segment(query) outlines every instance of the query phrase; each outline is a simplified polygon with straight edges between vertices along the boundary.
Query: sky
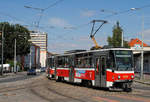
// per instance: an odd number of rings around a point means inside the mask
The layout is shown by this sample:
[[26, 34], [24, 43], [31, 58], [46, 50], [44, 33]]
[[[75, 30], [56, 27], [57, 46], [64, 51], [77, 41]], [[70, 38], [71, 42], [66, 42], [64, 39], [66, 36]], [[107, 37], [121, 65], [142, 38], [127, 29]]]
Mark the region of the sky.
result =
[[[48, 35], [48, 51], [54, 53], [63, 53], [64, 51], [78, 49], [84, 49], [89, 50], [94, 44], [89, 37], [91, 31], [92, 25], [91, 20], [105, 20], [109, 22], [103, 25], [101, 29], [96, 33], [95, 38], [100, 46], [107, 45], [107, 37], [112, 35], [112, 30], [117, 21], [119, 21], [122, 28], [124, 32], [124, 39], [129, 41], [133, 38], [137, 38], [141, 39], [141, 35], [144, 34], [144, 42], [150, 45], [150, 0], [1, 0], [0, 19], [1, 22], [9, 22], [13, 24], [20, 24], [27, 27], [30, 30], [38, 30], [42, 32], [46, 32]], [[41, 16], [39, 24], [39, 28], [35, 27]], [[97, 22], [96, 27], [97, 27], [101, 24]], [[135, 10], [131, 10], [131, 8], [139, 8]], [[43, 13], [41, 13], [41, 9], [44, 9]], [[29, 6], [33, 8], [24, 8]]]

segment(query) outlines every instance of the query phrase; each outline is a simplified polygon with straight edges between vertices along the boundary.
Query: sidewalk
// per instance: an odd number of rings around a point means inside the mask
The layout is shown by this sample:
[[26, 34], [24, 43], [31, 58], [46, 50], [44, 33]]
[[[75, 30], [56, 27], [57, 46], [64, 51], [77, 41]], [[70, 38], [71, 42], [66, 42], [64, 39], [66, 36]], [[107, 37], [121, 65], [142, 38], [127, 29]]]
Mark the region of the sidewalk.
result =
[[13, 73], [15, 72], [7, 73], [3, 73], [3, 76], [0, 76], [0, 78], [4, 78], [13, 76], [23, 73], [25, 73], [25, 71], [21, 72]]
[[140, 83], [148, 85], [150, 85], [150, 75], [148, 74], [143, 74], [143, 79], [140, 79], [140, 73], [135, 73], [135, 77], [134, 81]]

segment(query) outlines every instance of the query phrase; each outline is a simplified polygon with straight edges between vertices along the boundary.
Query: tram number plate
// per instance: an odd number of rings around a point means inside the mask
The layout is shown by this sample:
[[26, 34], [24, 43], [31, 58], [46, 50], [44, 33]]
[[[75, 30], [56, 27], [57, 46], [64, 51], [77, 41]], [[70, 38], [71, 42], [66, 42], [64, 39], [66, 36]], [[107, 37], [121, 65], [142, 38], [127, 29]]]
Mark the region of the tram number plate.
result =
[[128, 76], [126, 75], [124, 75], [123, 78], [128, 78]]

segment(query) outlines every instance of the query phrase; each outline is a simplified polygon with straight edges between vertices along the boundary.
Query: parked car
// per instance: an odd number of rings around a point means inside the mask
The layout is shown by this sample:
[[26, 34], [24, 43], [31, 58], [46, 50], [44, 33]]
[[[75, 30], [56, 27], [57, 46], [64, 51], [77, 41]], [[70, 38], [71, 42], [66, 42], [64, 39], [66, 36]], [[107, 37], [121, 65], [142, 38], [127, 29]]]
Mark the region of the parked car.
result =
[[35, 69], [30, 69], [27, 71], [27, 75], [36, 75], [36, 73]]
[[36, 68], [36, 72], [39, 72], [40, 74], [41, 70], [39, 67], [37, 70]]
[[41, 72], [45, 72], [46, 68], [44, 67], [42, 67], [41, 70]]

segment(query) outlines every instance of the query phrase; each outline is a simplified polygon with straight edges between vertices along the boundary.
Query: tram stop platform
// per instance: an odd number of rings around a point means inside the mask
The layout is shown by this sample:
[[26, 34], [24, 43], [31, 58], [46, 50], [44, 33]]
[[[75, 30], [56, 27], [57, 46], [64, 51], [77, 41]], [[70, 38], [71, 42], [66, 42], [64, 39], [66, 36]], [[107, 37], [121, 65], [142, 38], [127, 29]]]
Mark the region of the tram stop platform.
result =
[[135, 77], [134, 81], [140, 83], [148, 85], [150, 85], [150, 74], [143, 74], [143, 78], [141, 80], [140, 77], [140, 73], [135, 73]]

